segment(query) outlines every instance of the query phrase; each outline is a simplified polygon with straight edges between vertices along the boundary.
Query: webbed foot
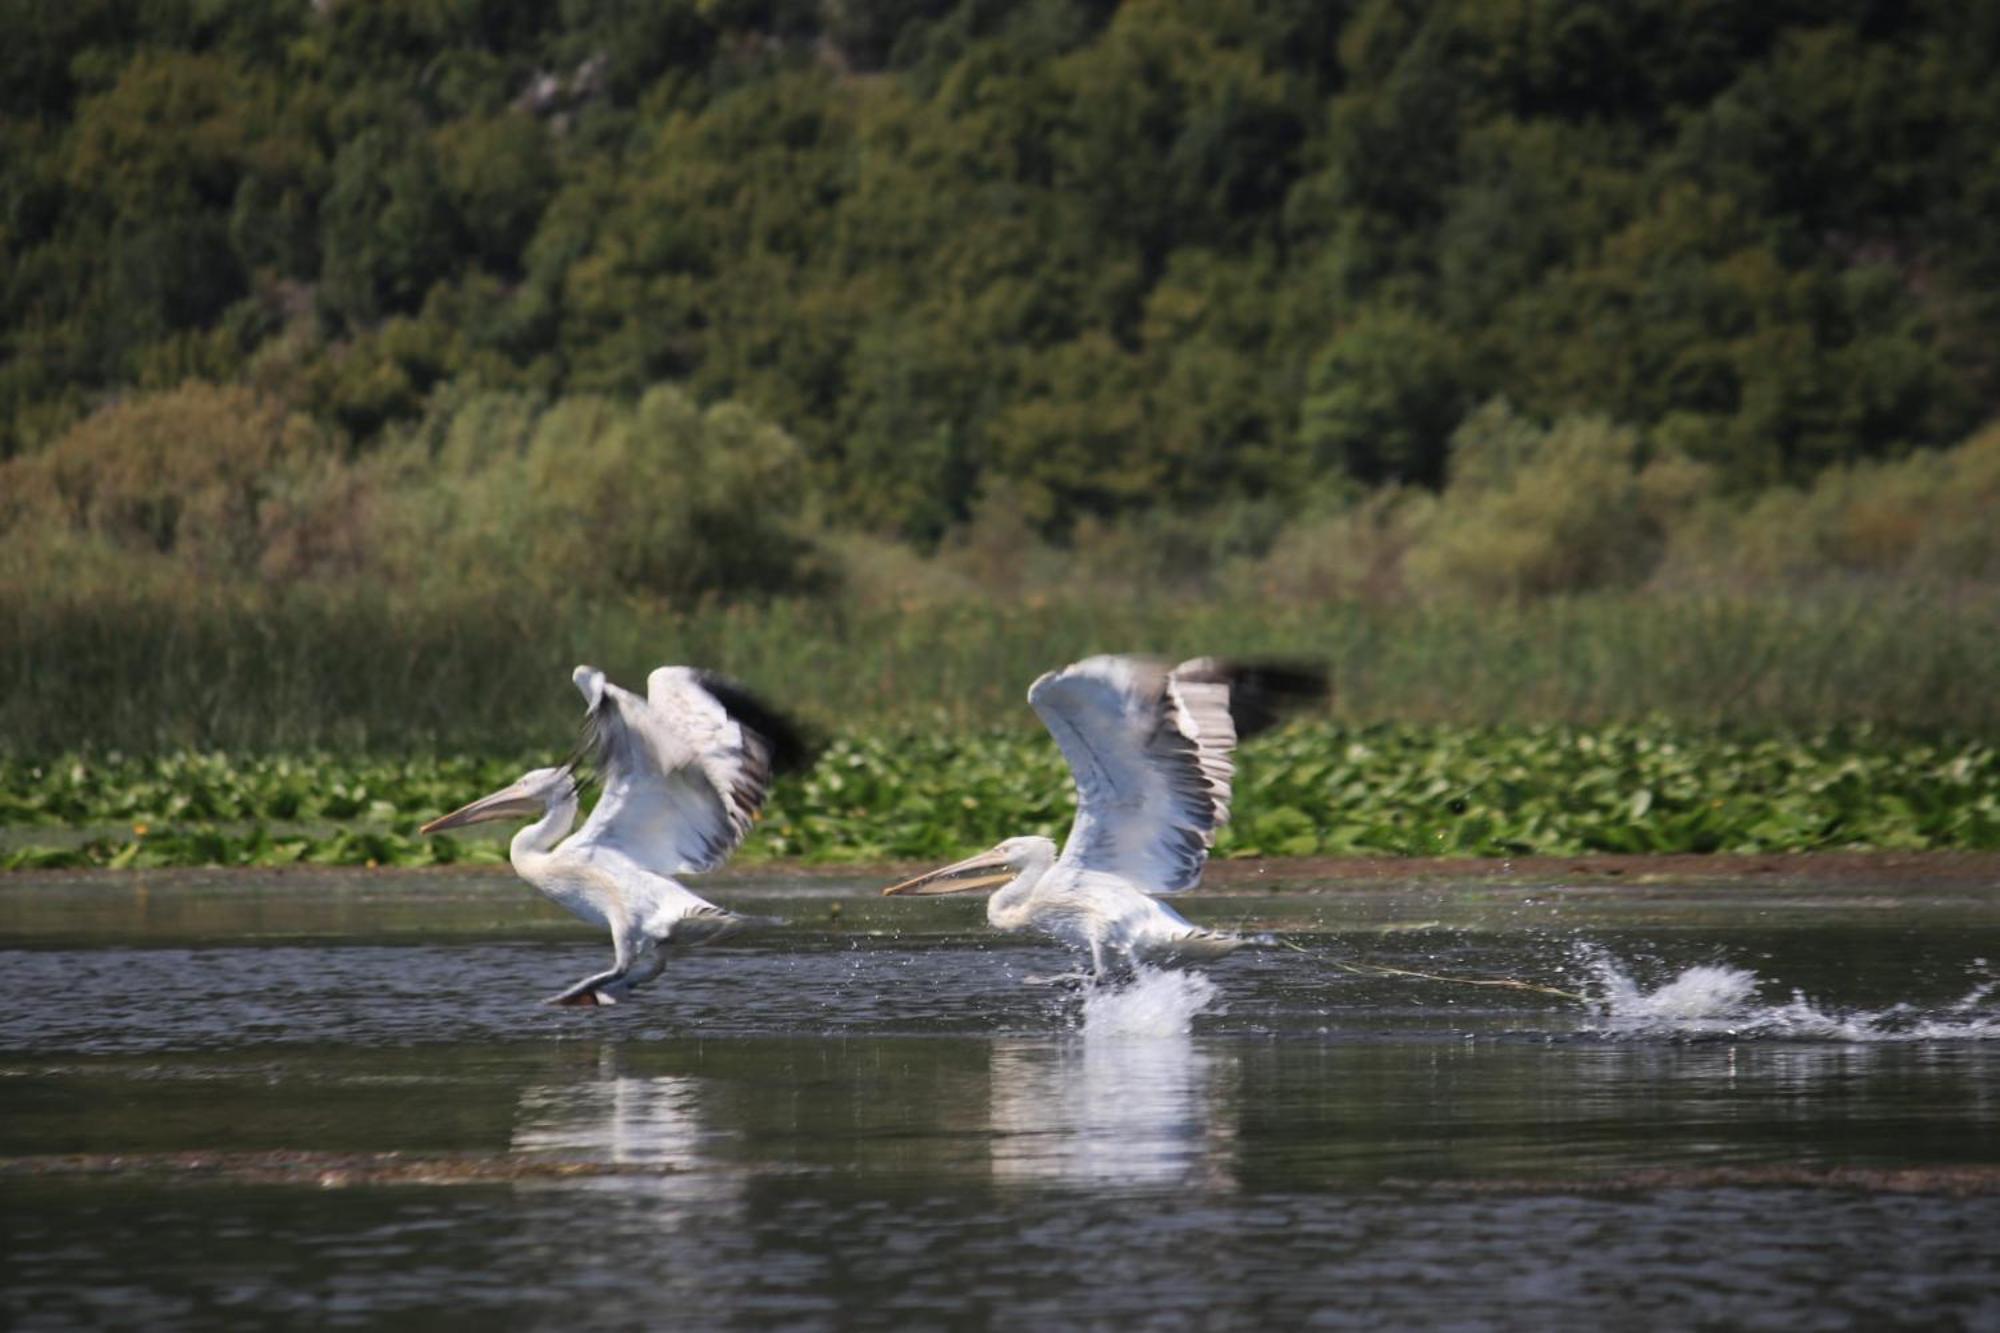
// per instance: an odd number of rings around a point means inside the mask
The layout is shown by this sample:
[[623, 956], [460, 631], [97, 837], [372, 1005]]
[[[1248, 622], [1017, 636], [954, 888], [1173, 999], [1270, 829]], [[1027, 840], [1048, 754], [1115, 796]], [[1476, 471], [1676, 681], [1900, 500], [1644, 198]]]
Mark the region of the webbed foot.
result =
[[564, 994], [548, 997], [542, 1002], [550, 1006], [573, 1007], [593, 1007], [614, 1004], [614, 1000], [595, 991], [588, 991], [577, 994]]
[[566, 991], [545, 998], [542, 1003], [552, 1006], [571, 1007], [594, 1007], [611, 1006], [617, 1004], [627, 988], [621, 985], [604, 983], [595, 978], [580, 983]]

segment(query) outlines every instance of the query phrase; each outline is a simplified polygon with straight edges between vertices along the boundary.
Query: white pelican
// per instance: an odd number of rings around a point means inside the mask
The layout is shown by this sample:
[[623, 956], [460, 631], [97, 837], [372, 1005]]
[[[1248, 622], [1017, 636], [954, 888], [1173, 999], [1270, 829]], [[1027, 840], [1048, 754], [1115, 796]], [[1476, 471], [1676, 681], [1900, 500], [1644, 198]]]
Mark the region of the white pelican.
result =
[[1246, 942], [1241, 936], [1197, 927], [1152, 895], [1182, 891], [1197, 883], [1217, 831], [1228, 819], [1236, 741], [1275, 723], [1282, 708], [1325, 698], [1325, 673], [1317, 667], [1241, 664], [1202, 657], [1173, 667], [1141, 657], [1096, 656], [1038, 678], [1026, 696], [1067, 758], [1076, 784], [1077, 814], [1060, 856], [1051, 838], [1013, 837], [980, 854], [883, 890], [886, 895], [946, 894], [1000, 886], [986, 905], [989, 924], [1006, 932], [1032, 928], [1089, 953], [1093, 977], [1103, 977], [1108, 967], [1181, 962], [1225, 954]]
[[512, 784], [423, 826], [424, 834], [495, 819], [539, 817], [510, 841], [510, 861], [520, 877], [579, 918], [610, 928], [614, 949], [614, 965], [549, 998], [551, 1004], [609, 1005], [656, 976], [664, 965], [660, 946], [701, 944], [735, 933], [751, 921], [699, 898], [670, 876], [718, 867], [742, 840], [767, 794], [774, 773], [803, 757], [803, 747], [790, 723], [737, 687], [708, 673], [674, 665], [651, 672], [644, 700], [612, 683], [595, 667], [578, 666], [572, 678], [587, 701], [586, 748], [603, 781], [603, 794], [583, 828], [566, 839], [579, 807], [574, 763], [531, 771]]

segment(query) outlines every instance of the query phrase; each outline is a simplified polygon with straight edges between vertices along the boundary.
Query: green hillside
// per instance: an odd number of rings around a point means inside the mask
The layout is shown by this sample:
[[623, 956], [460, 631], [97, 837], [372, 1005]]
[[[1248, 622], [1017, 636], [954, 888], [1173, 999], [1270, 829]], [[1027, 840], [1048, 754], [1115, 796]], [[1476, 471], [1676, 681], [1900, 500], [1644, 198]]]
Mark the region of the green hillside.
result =
[[633, 396], [662, 381], [746, 405], [798, 439], [828, 515], [923, 539], [966, 517], [983, 486], [1012, 485], [1037, 526], [1058, 533], [1085, 515], [1448, 474], [1451, 431], [1476, 404], [1502, 394], [1528, 415], [1602, 414], [1753, 486], [1962, 437], [1992, 403], [2000, 316], [2000, 10], [1946, 3], [1327, 3], [1323, 0], [959, 3], [942, 0], [685, 0], [658, 4], [340, 0], [322, 4], [94, 3], [20, 8], [0, 70], [5, 210], [0, 449], [31, 452], [105, 400], [198, 377], [252, 383], [358, 447], [468, 391]]
[[[458, 682], [402, 719], [411, 734], [460, 735], [517, 641], [544, 655], [741, 654], [738, 638], [659, 632], [756, 600], [798, 664], [827, 642], [865, 662], [856, 628], [947, 605], [1004, 608], [1019, 644], [1054, 645], [1035, 608], [1138, 606], [1122, 627], [1177, 624], [1163, 604], [1220, 606], [1298, 651], [1335, 650], [1355, 607], [1492, 606], [1587, 595], [1698, 603], [1657, 623], [1699, 625], [1839, 584], [1797, 653], [1756, 658], [1759, 676], [1843, 680], [1809, 715], [1982, 727], [1988, 711], [1963, 687], [1966, 644], [1987, 639], [2000, 564], [2000, 369], [2000, 7], [1938, 2], [1103, 0], [322, 0], [315, 4], [80, 0], [15, 6], [0, 57], [0, 638], [12, 746], [127, 741], [154, 726], [183, 743], [250, 731], [310, 695], [314, 744], [394, 726], [377, 698], [343, 704], [338, 684], [403, 660]], [[1512, 691], [1450, 669], [1397, 697], [1488, 701], [1422, 712], [1506, 718]], [[1905, 644], [1868, 679], [1831, 665], [1858, 640]], [[1625, 715], [1579, 676], [1584, 716]], [[1015, 695], [997, 676], [944, 701]], [[1739, 717], [1738, 693], [1680, 712]]]

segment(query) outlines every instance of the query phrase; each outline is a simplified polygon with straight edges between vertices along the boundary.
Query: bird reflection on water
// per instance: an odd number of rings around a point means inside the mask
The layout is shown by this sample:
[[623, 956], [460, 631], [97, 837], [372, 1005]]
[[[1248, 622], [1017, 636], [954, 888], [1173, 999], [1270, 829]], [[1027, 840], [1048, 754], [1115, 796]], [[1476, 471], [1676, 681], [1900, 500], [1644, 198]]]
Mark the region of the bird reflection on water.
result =
[[964, 1058], [942, 1071], [927, 1043], [913, 1050], [899, 1081], [893, 1044], [878, 1053], [879, 1077], [844, 1086], [841, 1104], [825, 1108], [824, 1119], [801, 1120], [794, 1095], [771, 1096], [772, 1083], [805, 1077], [802, 1047], [775, 1044], [761, 1055], [757, 1083], [747, 1086], [738, 1067], [679, 1073], [699, 1060], [679, 1060], [677, 1073], [638, 1072], [652, 1057], [607, 1043], [583, 1078], [531, 1082], [520, 1094], [509, 1148], [519, 1154], [633, 1168], [626, 1178], [685, 1197], [724, 1197], [757, 1161], [756, 1143], [781, 1137], [800, 1145], [798, 1166], [875, 1169], [890, 1161], [914, 1175], [943, 1170], [988, 1176], [995, 1184], [1232, 1190], [1238, 1057], [1231, 1049], [1207, 1045], [1191, 1034], [1191, 1018], [1214, 997], [1213, 984], [1196, 972], [1147, 972], [1129, 986], [1085, 998], [1077, 1031], [1042, 1037], [1001, 1037], [964, 1048]]
[[708, 1136], [701, 1122], [701, 1080], [682, 1075], [632, 1076], [615, 1074], [574, 1084], [534, 1084], [522, 1090], [511, 1148], [516, 1153], [557, 1155], [624, 1166], [653, 1166], [689, 1170], [704, 1166], [703, 1141]]
[[1195, 1186], [1232, 1189], [1231, 1150], [1236, 1135], [1227, 1092], [1238, 1080], [1235, 1055], [1227, 1050], [1205, 1050], [1191, 1034], [1194, 1017], [1215, 998], [1216, 986], [1200, 972], [1141, 969], [1127, 985], [1095, 988], [1084, 998], [1080, 1033], [1064, 1041], [1001, 1039], [993, 1045], [990, 1107], [993, 1177], [1000, 1182], [1105, 1186]]
[[[90, 1325], [279, 1322], [330, 1309], [352, 1322], [834, 1327], [1060, 1327], [1084, 1310], [1107, 1327], [1184, 1326], [1193, 1312], [1242, 1311], [1233, 1327], [1372, 1326], [1602, 1326], [1628, 1320], [1633, 1291], [1672, 1292], [1686, 1324], [1814, 1326], [1834, 1311], [1852, 1327], [1990, 1325], [1999, 1077], [1988, 915], [1897, 914], [1901, 933], [1830, 926], [1838, 896], [1772, 929], [1767, 906], [1689, 896], [1703, 930], [1661, 934], [1659, 894], [1643, 931], [1572, 920], [1567, 934], [1602, 943], [1598, 985], [1506, 912], [1473, 903], [1495, 930], [1398, 932], [1367, 941], [1373, 957], [1413, 968], [1520, 974], [1539, 966], [1601, 997], [1596, 1011], [1548, 997], [1332, 973], [1315, 953], [1233, 959], [1203, 1008], [1199, 969], [1165, 973], [1177, 991], [1098, 987], [1078, 996], [1018, 983], [1063, 963], [1055, 948], [961, 947], [893, 937], [689, 955], [670, 1004], [581, 1013], [524, 1006], [531, 982], [596, 948], [585, 938], [189, 942], [181, 949], [122, 925], [101, 944], [6, 950], [15, 1009], [0, 1016], [12, 1148], [59, 1175], [8, 1178], [21, 1199], [0, 1240], [0, 1322]], [[321, 1154], [382, 1160], [394, 1174], [478, 1168], [460, 1185], [270, 1186], [228, 1173]], [[423, 879], [440, 912], [484, 911], [485, 893]], [[268, 925], [291, 883], [229, 907]], [[181, 1178], [100, 1177], [139, 1163]], [[1301, 899], [1286, 925], [1308, 924], [1325, 905]], [[799, 919], [825, 898], [781, 904]]]

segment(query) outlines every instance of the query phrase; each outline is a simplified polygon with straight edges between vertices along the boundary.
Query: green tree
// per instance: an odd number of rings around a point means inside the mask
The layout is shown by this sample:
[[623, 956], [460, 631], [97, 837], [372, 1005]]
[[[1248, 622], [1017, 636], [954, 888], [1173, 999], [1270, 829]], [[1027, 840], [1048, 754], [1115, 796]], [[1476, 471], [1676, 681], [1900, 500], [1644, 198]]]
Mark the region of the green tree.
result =
[[1299, 422], [1300, 441], [1320, 475], [1343, 474], [1371, 483], [1400, 482], [1439, 486], [1444, 479], [1450, 434], [1471, 400], [1458, 344], [1448, 332], [1424, 317], [1400, 310], [1370, 308], [1354, 320], [1324, 347], [1312, 362]]
[[455, 271], [461, 250], [461, 229], [428, 139], [384, 126], [364, 131], [341, 149], [332, 165], [332, 180], [321, 213], [321, 306], [330, 314], [349, 325], [364, 326], [392, 313], [414, 310], [434, 283]]

